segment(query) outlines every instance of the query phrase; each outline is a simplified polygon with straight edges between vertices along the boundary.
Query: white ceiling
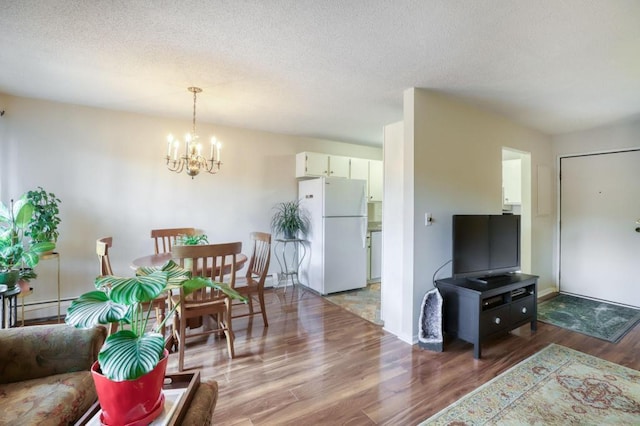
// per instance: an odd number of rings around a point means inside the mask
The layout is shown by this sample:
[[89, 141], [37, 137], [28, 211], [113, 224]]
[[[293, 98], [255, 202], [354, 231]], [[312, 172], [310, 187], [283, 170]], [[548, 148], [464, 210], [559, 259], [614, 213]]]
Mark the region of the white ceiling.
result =
[[640, 0], [413, 0], [237, 0], [233, 1], [155, 0], [0, 0], [0, 93], [179, 118], [191, 118], [193, 97], [185, 88], [194, 85], [205, 89], [198, 97], [198, 120], [231, 126], [374, 145], [382, 143], [382, 126], [402, 119], [403, 90], [413, 87], [429, 88], [464, 98], [546, 133], [557, 134], [593, 127], [640, 115]]

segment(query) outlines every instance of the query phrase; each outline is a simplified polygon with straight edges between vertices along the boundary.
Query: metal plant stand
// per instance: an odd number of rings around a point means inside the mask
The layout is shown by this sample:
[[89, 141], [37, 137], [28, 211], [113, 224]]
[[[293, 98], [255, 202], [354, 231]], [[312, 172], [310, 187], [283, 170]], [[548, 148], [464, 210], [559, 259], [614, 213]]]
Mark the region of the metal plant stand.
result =
[[275, 256], [280, 268], [277, 286], [284, 285], [284, 289], [285, 293], [290, 279], [292, 287], [300, 283], [299, 276], [299, 267], [306, 255], [306, 248], [302, 239], [276, 239], [274, 250]]

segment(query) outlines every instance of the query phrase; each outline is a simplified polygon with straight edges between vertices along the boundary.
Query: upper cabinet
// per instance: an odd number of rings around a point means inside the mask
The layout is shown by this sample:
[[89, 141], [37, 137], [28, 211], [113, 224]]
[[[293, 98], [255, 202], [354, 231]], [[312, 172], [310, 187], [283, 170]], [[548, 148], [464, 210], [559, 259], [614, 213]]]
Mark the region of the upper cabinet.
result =
[[378, 201], [382, 201], [383, 185], [383, 161], [358, 158], [352, 158], [341, 156], [309, 152], [301, 152], [296, 155], [296, 178], [331, 176], [365, 180], [367, 183], [366, 193], [370, 202]]
[[521, 159], [512, 159], [510, 160], [503, 160], [502, 165], [503, 205], [517, 205], [521, 204]]
[[306, 152], [301, 152], [296, 155], [296, 177], [319, 177], [323, 176], [340, 177], [349, 178], [349, 158], [345, 157], [318, 153]]
[[378, 160], [372, 160], [357, 158], [350, 158], [350, 179], [363, 179], [367, 181], [366, 191], [369, 202], [382, 201], [383, 173], [383, 162]]
[[369, 179], [368, 181], [369, 201], [383, 201], [383, 161], [377, 160], [369, 160]]

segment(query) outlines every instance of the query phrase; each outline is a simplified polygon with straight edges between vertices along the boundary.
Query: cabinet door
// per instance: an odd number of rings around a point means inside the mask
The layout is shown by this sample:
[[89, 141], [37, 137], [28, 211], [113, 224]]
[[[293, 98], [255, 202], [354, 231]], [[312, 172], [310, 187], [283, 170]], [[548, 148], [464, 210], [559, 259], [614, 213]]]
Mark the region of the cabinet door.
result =
[[503, 177], [503, 204], [507, 205], [520, 204], [521, 202], [521, 159], [514, 159], [512, 160], [504, 160], [502, 165]]
[[382, 256], [382, 232], [380, 231], [370, 232], [370, 257], [371, 255], [370, 264], [370, 268], [371, 280], [380, 280], [381, 276]]
[[383, 201], [383, 161], [371, 160], [369, 162], [369, 201]]
[[349, 158], [340, 156], [329, 155], [329, 163], [330, 169], [329, 176], [334, 177], [338, 177], [349, 178]]
[[369, 160], [365, 159], [355, 158], [350, 158], [350, 179], [359, 179], [367, 181], [367, 184], [365, 188], [365, 193], [367, 196], [367, 200], [369, 200], [369, 191], [368, 187], [369, 173]]
[[328, 162], [329, 156], [325, 154], [321, 154], [308, 152], [306, 154], [305, 176], [328, 176]]

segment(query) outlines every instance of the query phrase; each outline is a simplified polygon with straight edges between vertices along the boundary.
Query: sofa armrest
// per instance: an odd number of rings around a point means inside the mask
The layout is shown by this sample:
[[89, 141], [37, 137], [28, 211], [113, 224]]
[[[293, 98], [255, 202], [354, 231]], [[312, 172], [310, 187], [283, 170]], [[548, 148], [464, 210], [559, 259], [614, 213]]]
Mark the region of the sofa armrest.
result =
[[8, 383], [44, 377], [56, 374], [85, 370], [89, 370], [91, 365], [97, 358], [98, 353], [106, 337], [106, 331], [102, 326], [90, 329], [77, 329], [71, 326], [62, 324], [13, 328], [0, 330], [0, 383]]

